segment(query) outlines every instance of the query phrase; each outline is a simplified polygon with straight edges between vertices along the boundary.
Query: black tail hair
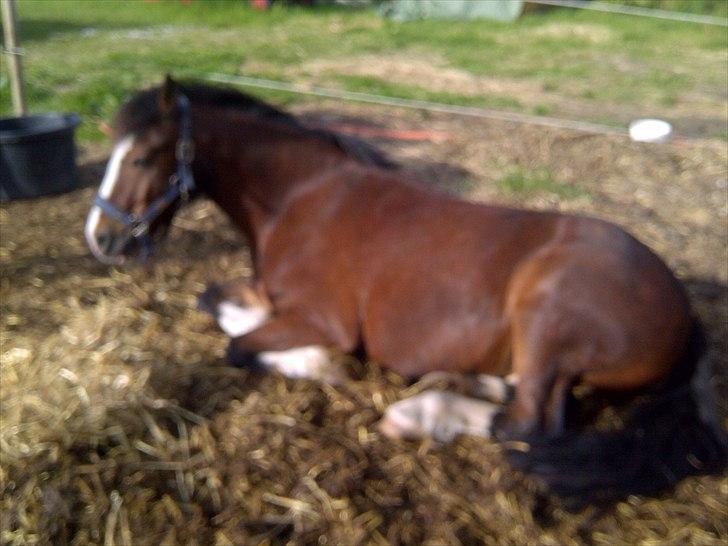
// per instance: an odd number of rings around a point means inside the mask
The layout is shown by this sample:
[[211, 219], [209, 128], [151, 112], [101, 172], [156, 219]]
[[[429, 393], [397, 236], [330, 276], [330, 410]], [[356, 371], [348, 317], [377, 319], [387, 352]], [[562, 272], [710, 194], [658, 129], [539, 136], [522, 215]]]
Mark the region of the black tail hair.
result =
[[654, 392], [635, 404], [621, 429], [606, 431], [575, 431], [556, 437], [531, 435], [509, 439], [527, 443], [526, 451], [513, 448], [506, 449], [507, 458], [513, 467], [543, 481], [550, 491], [577, 508], [587, 503], [616, 501], [630, 494], [655, 494], [671, 487], [688, 475], [718, 473], [728, 465], [728, 438], [716, 415], [715, 401], [708, 384], [709, 369], [705, 353], [706, 343], [700, 322], [696, 321], [682, 361], [675, 369], [682, 371], [682, 378], [668, 380], [659, 392]]

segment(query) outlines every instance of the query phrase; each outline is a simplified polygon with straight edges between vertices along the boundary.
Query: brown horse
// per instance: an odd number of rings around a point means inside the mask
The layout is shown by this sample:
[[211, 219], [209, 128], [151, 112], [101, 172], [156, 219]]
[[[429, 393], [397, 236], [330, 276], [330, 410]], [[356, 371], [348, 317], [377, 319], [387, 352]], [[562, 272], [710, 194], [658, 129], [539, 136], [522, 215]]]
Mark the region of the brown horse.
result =
[[[100, 260], [117, 263], [140, 252], [148, 253], [186, 197], [202, 193], [216, 202], [248, 238], [256, 271], [253, 281], [211, 286], [200, 300], [232, 337], [228, 355], [232, 364], [276, 369], [290, 376], [340, 382], [345, 375], [329, 357], [329, 350], [357, 352], [406, 377], [453, 375], [471, 379], [473, 398], [435, 389], [390, 406], [379, 427], [389, 437], [433, 436], [446, 442], [461, 433], [526, 439], [531, 451], [511, 453], [517, 465], [543, 477], [556, 492], [567, 494], [666, 485], [696, 469], [720, 468], [725, 459], [720, 429], [707, 412], [699, 413], [690, 384], [701, 350], [701, 330], [683, 288], [663, 262], [645, 246], [614, 224], [588, 217], [513, 209], [472, 203], [422, 188], [370, 147], [332, 133], [307, 128], [291, 116], [241, 93], [202, 86], [178, 86], [168, 78], [163, 86], [141, 92], [122, 107], [112, 128], [116, 145], [85, 229], [90, 248]], [[649, 393], [635, 408], [622, 430], [603, 432], [565, 429], [567, 403], [576, 384], [613, 391]]]

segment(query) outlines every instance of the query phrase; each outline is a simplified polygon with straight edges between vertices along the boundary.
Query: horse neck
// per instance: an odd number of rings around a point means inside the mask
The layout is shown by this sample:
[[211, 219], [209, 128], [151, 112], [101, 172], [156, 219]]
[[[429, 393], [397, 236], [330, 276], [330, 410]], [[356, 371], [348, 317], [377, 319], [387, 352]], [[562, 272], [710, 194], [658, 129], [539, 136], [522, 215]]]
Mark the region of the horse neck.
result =
[[247, 236], [255, 254], [262, 232], [285, 204], [286, 200], [296, 188], [319, 173], [346, 159], [345, 153], [335, 144], [308, 130], [281, 122], [256, 119], [250, 114], [211, 109], [204, 112], [199, 111], [194, 120], [194, 137], [196, 148], [195, 175], [198, 186], [228, 214], [231, 219]]

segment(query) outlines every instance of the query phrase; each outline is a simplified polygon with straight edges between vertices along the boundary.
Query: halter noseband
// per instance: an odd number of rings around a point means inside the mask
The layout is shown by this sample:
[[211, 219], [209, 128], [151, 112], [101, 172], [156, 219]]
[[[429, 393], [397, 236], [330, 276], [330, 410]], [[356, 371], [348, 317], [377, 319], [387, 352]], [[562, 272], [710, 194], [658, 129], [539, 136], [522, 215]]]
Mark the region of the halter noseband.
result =
[[168, 189], [160, 196], [153, 200], [142, 214], [138, 215], [121, 209], [98, 194], [94, 197], [93, 204], [98, 207], [106, 214], [123, 224], [127, 241], [136, 240], [141, 243], [143, 257], [147, 257], [150, 253], [153, 245], [149, 232], [150, 226], [167, 207], [179, 200], [185, 203], [196, 187], [191, 167], [194, 156], [194, 144], [192, 140], [192, 123], [190, 103], [188, 98], [182, 94], [178, 94], [177, 105], [180, 117], [179, 134], [175, 149], [176, 165], [176, 172], [170, 176]]

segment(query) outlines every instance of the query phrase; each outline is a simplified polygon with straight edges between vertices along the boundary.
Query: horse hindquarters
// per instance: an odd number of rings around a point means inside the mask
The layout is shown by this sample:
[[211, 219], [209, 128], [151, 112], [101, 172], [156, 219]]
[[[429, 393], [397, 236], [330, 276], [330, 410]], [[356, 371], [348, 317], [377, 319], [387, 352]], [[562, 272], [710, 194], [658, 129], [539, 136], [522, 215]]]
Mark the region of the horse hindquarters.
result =
[[[586, 498], [655, 491], [672, 484], [685, 475], [698, 471], [690, 462], [691, 456], [705, 471], [724, 465], [726, 452], [717, 427], [711, 426], [699, 412], [688, 383], [702, 351], [700, 326], [693, 319], [685, 293], [664, 264], [645, 247], [613, 227], [614, 240], [602, 238], [597, 246], [588, 239], [561, 240], [544, 249], [517, 271], [509, 289], [507, 312], [510, 321], [514, 372], [520, 377], [515, 396], [503, 422], [496, 424], [500, 438], [526, 441], [530, 447], [527, 452], [510, 451], [509, 457], [514, 466], [542, 478], [556, 494]], [[606, 432], [564, 431], [564, 409], [572, 384], [578, 381], [599, 388], [624, 391], [653, 389], [646, 401], [635, 406], [623, 429]]]
[[[680, 372], [667, 380], [662, 388], [634, 406], [620, 429], [607, 431], [575, 432], [560, 436], [537, 434], [516, 435], [501, 432], [501, 439], [525, 441], [529, 447], [526, 452], [510, 448], [505, 454], [513, 467], [536, 477], [545, 483], [551, 492], [566, 498], [577, 508], [588, 502], [616, 500], [630, 494], [654, 494], [672, 486], [685, 477], [692, 475], [718, 473], [728, 465], [728, 437], [716, 418], [711, 395], [704, 392], [708, 385], [686, 384]], [[698, 367], [696, 377], [707, 373], [708, 361], [702, 356], [703, 340], [700, 325], [696, 322], [681, 362], [675, 369]]]
[[684, 291], [667, 267], [647, 248], [618, 227], [601, 221], [585, 218], [565, 217], [555, 231], [553, 239], [527, 258], [516, 269], [507, 288], [505, 314], [510, 328], [513, 371], [520, 379], [514, 403], [509, 411], [510, 424], [523, 432], [543, 430], [558, 434], [563, 426], [564, 403], [573, 382], [580, 381], [598, 388], [627, 390], [645, 387], [667, 376], [676, 364], [689, 336], [692, 321], [690, 306]]

